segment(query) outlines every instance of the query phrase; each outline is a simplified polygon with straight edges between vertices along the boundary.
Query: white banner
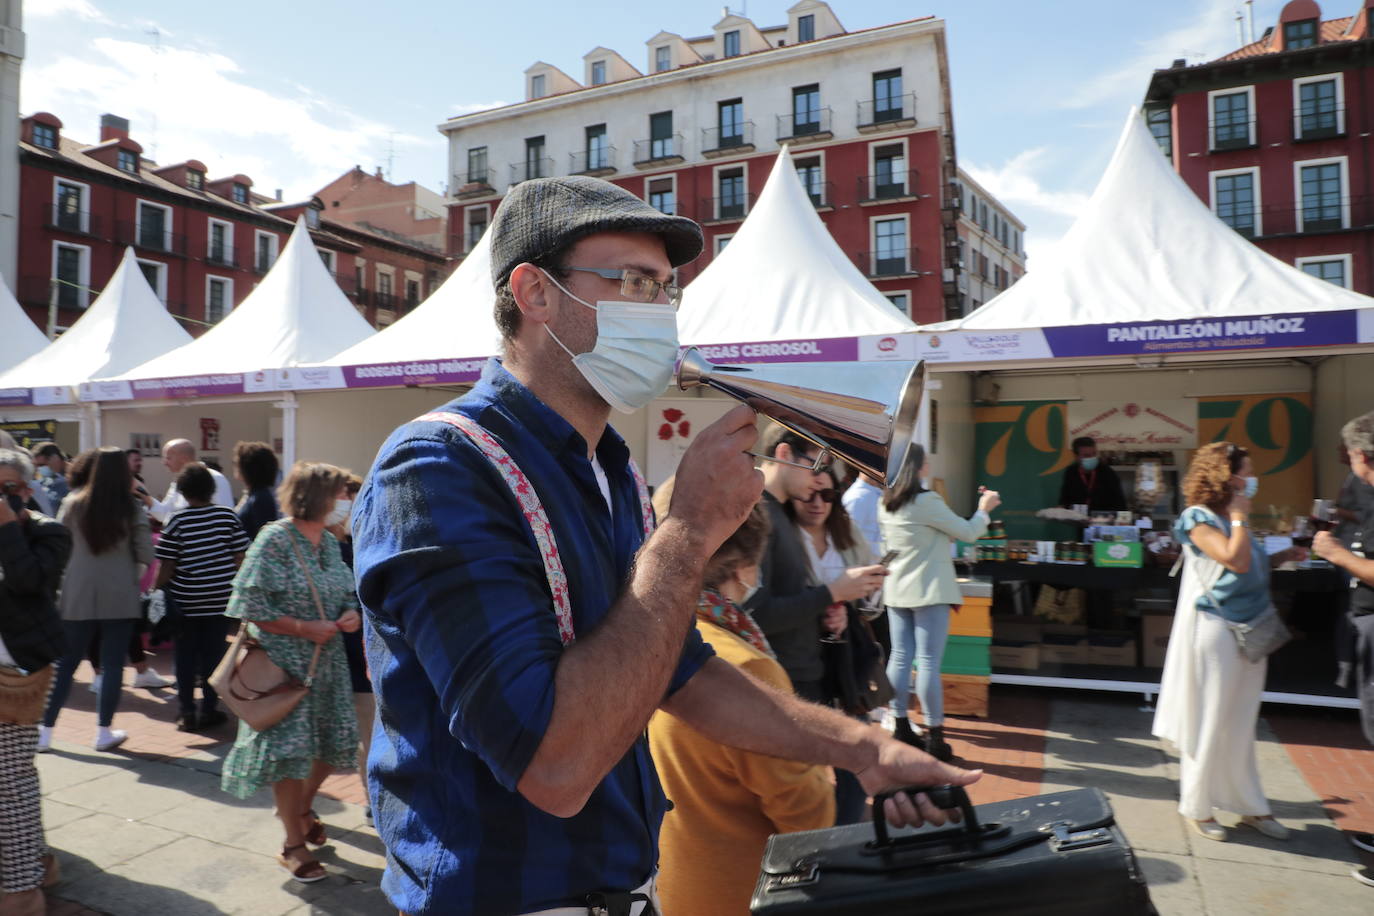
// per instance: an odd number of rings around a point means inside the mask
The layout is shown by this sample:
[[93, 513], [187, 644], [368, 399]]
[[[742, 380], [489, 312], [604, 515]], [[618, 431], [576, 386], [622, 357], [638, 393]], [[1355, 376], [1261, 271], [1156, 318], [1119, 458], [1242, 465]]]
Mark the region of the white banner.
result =
[[1068, 427], [1071, 438], [1086, 436], [1095, 439], [1099, 449], [1111, 451], [1154, 451], [1197, 448], [1197, 401], [1186, 399], [1162, 400], [1109, 402], [1103, 401], [1069, 401], [1068, 406]]
[[103, 401], [120, 401], [133, 399], [132, 384], [128, 381], [100, 381], [82, 383], [79, 392], [79, 397], [82, 402]]
[[32, 390], [33, 403], [38, 406], [71, 404], [72, 400], [71, 390], [68, 386], [39, 387]]
[[1358, 310], [1357, 319], [1358, 323], [1357, 340], [1361, 343], [1374, 343], [1374, 308], [1367, 308]]
[[919, 358], [931, 363], [952, 363], [998, 361], [1051, 358], [1051, 351], [1041, 330], [1019, 330], [1015, 331], [978, 331], [922, 332], [915, 335]]
[[342, 367], [314, 367], [312, 368], [297, 368], [284, 370], [285, 380], [281, 387], [296, 390], [308, 390], [341, 389], [346, 387]]
[[858, 356], [860, 361], [882, 361], [891, 360], [913, 362], [918, 359], [918, 347], [915, 333], [900, 333], [902, 334], [860, 336], [858, 340], [859, 345]]
[[289, 370], [283, 369], [263, 370], [243, 374], [243, 391], [248, 392], [271, 392], [289, 388]]

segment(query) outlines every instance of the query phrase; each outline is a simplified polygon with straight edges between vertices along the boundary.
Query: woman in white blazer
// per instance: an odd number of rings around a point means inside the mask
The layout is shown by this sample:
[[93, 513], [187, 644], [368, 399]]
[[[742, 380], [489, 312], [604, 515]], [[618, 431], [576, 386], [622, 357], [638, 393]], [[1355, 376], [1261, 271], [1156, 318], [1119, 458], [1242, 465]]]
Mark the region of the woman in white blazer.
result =
[[[892, 646], [887, 672], [896, 694], [890, 706], [894, 719], [894, 734], [900, 739], [921, 747], [940, 760], [949, 760], [953, 754], [943, 738], [943, 700], [940, 669], [949, 629], [950, 608], [962, 602], [950, 550], [951, 540], [974, 541], [988, 529], [989, 513], [1000, 504], [1000, 497], [995, 491], [983, 491], [973, 518], [965, 520], [952, 511], [940, 495], [921, 485], [930, 470], [923, 446], [913, 445], [904, 465], [884, 494], [878, 517], [886, 551], [897, 551], [884, 585], [883, 601], [887, 608]], [[907, 716], [909, 672], [914, 657], [918, 665], [917, 690], [925, 721], [925, 741], [915, 735]]]

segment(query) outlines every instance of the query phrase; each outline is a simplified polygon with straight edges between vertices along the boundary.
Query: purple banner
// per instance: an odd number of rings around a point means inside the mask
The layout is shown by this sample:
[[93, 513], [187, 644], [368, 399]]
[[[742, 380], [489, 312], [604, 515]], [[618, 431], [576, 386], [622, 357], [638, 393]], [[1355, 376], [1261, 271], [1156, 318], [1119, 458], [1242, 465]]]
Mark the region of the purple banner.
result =
[[0, 406], [6, 407], [21, 406], [30, 406], [32, 403], [32, 397], [31, 390], [27, 388], [17, 388], [13, 389], [0, 389]]
[[1075, 357], [1113, 355], [1170, 354], [1327, 346], [1355, 343], [1357, 339], [1357, 311], [1340, 311], [1248, 317], [1043, 328], [1054, 357]]
[[475, 359], [418, 361], [376, 364], [343, 367], [346, 388], [392, 387], [433, 384], [469, 383], [474, 382], [479, 378], [488, 358]]
[[859, 346], [857, 337], [842, 338], [806, 339], [779, 341], [702, 345], [695, 346], [711, 362], [741, 363], [839, 362], [850, 362], [858, 360]]
[[168, 399], [187, 398], [241, 394], [245, 392], [244, 375], [235, 373], [230, 374], [139, 380], [132, 382], [132, 392], [134, 400]]

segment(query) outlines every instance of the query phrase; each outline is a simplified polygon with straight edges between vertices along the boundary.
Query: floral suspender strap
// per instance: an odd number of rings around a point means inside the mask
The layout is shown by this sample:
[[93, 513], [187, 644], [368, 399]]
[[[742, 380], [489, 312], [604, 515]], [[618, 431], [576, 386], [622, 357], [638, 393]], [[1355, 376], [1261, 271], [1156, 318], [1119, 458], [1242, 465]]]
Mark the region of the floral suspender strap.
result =
[[[527, 477], [496, 438], [475, 421], [462, 414], [447, 412], [433, 412], [417, 418], [417, 422], [433, 421], [446, 423], [463, 433], [479, 450], [503, 479], [517, 501], [534, 535], [544, 567], [554, 606], [560, 638], [565, 647], [575, 639], [567, 577], [561, 560], [552, 526], [538, 495]], [[641, 514], [646, 538], [653, 528], [652, 510], [646, 484], [632, 461], [630, 466], [640, 501]]]

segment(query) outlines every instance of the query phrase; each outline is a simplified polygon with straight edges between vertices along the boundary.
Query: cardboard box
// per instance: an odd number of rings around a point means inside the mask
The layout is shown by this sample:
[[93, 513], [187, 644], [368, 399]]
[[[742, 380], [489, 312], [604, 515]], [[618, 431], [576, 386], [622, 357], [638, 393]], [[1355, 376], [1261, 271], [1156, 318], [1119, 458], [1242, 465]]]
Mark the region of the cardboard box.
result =
[[1088, 643], [1086, 638], [1072, 635], [1045, 634], [1040, 645], [1040, 655], [1042, 664], [1088, 664]]
[[1128, 633], [1097, 633], [1089, 636], [1088, 659], [1089, 664], [1133, 667], [1137, 666], [1137, 641]]
[[992, 617], [993, 638], [998, 640], [1018, 641], [1039, 643], [1045, 624], [1035, 618], [1023, 615], [1016, 616], [996, 616]]
[[[947, 674], [941, 676], [944, 707], [946, 715], [984, 717], [988, 717], [988, 702], [989, 680], [986, 676]], [[913, 721], [920, 721], [920, 700], [912, 691], [908, 705]]]
[[1140, 653], [1142, 667], [1159, 668], [1163, 667], [1173, 621], [1173, 615], [1148, 614], [1141, 617], [1141, 630]]
[[1096, 567], [1117, 568], [1140, 568], [1143, 564], [1143, 546], [1138, 542], [1110, 542], [1098, 541], [1093, 544], [1093, 562]]
[[1041, 655], [1039, 642], [1034, 642], [994, 639], [990, 649], [990, 661], [992, 666], [1022, 670], [1035, 670], [1040, 667]]

